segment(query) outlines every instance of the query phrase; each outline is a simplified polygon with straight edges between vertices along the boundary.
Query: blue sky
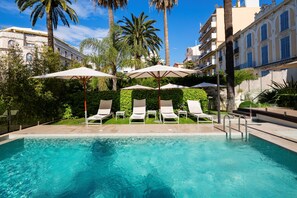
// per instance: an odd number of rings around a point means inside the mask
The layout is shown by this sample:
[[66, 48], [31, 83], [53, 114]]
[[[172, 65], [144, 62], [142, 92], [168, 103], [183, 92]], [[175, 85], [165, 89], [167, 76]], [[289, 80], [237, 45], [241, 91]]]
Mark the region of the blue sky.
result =
[[[187, 47], [194, 46], [198, 41], [199, 24], [205, 22], [214, 10], [216, 4], [223, 5], [223, 0], [208, 0], [204, 1], [198, 0], [179, 0], [178, 6], [177, 4], [168, 15], [170, 56], [170, 61], [172, 66], [175, 62], [181, 62], [184, 60]], [[71, 6], [76, 10], [79, 17], [79, 23], [75, 25], [72, 23], [70, 28], [61, 25], [53, 34], [58, 37], [71, 44], [74, 46], [79, 46], [80, 41], [86, 38], [96, 37], [97, 38], [102, 38], [106, 36], [108, 31], [108, 14], [106, 9], [98, 7], [95, 10], [90, 0], [79, 0]], [[160, 29], [159, 36], [163, 41], [164, 36], [163, 31], [163, 13], [149, 6], [148, 0], [129, 0], [128, 6], [124, 9], [120, 9], [115, 12], [115, 22], [123, 18], [123, 16], [130, 17], [132, 13], [137, 16], [142, 12], [149, 16], [149, 19], [153, 19], [157, 21], [155, 26]], [[0, 7], [0, 28], [4, 28], [12, 26], [27, 27], [31, 27], [30, 16], [30, 10], [23, 13], [19, 12], [13, 0], [1, 0]], [[46, 31], [45, 18], [39, 20], [33, 29]], [[160, 49], [160, 57], [164, 59], [165, 55], [164, 49]], [[272, 2], [270, 0], [260, 0], [260, 4]], [[282, 0], [276, 0], [277, 4]]]

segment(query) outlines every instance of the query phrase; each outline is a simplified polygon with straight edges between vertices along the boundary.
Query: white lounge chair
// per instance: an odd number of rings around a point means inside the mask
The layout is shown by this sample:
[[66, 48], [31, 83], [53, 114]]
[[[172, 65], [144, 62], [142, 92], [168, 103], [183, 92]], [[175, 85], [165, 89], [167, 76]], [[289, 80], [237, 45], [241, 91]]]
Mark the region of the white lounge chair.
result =
[[[169, 123], [175, 122], [179, 123], [179, 117], [175, 114], [173, 109], [172, 100], [160, 100], [160, 115], [163, 123], [165, 123], [168, 119], [172, 121], [169, 121], [166, 122], [168, 123], [171, 122]], [[173, 121], [171, 120], [173, 120], [175, 121]]]
[[101, 100], [100, 103], [98, 111], [96, 115], [91, 116], [87, 118], [88, 124], [97, 124], [95, 123], [89, 123], [89, 121], [94, 121], [98, 120], [100, 125], [101, 123], [102, 125], [102, 120], [112, 115], [111, 111], [112, 101], [113, 100]]
[[[132, 114], [129, 119], [129, 124], [131, 124], [133, 120], [143, 120], [143, 122], [141, 123], [145, 124], [146, 108], [146, 99], [139, 100], [135, 99], [133, 101], [133, 110]], [[136, 122], [139, 123], [141, 122]]]
[[203, 113], [200, 102], [199, 100], [187, 100], [188, 107], [189, 111], [190, 114], [197, 118], [197, 123], [202, 122], [210, 122], [208, 121], [199, 121], [199, 118], [205, 118], [209, 119], [212, 123], [213, 125], [213, 116], [208, 114]]

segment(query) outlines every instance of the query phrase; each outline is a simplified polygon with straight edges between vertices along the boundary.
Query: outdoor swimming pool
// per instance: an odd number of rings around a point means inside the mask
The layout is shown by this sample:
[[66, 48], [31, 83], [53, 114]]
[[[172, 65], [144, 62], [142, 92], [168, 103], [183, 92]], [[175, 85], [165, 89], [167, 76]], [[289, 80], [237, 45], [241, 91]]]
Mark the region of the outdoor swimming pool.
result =
[[0, 146], [0, 197], [125, 197], [297, 197], [297, 154], [287, 151], [267, 142], [254, 137], [248, 143], [238, 140], [228, 141], [222, 137], [203, 137], [171, 138], [127, 138], [99, 139], [92, 138], [54, 139], [24, 139]]

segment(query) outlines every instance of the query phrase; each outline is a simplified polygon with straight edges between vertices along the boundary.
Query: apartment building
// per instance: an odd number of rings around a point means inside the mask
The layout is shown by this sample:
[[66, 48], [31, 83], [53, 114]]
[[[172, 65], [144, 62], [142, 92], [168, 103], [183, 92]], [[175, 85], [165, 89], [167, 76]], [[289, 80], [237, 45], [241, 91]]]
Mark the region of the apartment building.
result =
[[[24, 61], [28, 62], [32, 61], [33, 55], [32, 53], [35, 47], [41, 47], [47, 45], [47, 32], [33, 30], [30, 28], [11, 27], [1, 30], [0, 31], [0, 53], [7, 51], [10, 46], [17, 44], [22, 49], [24, 56]], [[67, 65], [71, 60], [76, 60], [80, 63], [85, 56], [76, 49], [76, 48], [57, 38], [54, 38], [54, 43], [55, 51], [59, 52], [63, 64]]]
[[183, 62], [185, 63], [186, 62], [190, 61], [197, 62], [201, 54], [200, 49], [199, 51], [200, 45], [196, 45], [192, 47], [188, 47], [186, 51], [186, 57]]
[[[199, 69], [207, 75], [211, 75], [215, 73], [217, 61], [217, 55], [216, 57], [217, 48], [225, 41], [224, 18], [224, 7], [217, 7], [212, 14], [208, 19], [204, 25], [201, 25], [199, 33], [200, 33], [199, 42], [200, 40], [200, 47], [199, 49], [201, 52]], [[259, 0], [246, 0], [242, 2], [242, 7], [240, 1], [237, 1], [237, 5], [232, 8], [233, 32], [236, 32], [248, 26], [254, 21], [254, 17], [256, 13], [260, 11]]]
[[[275, 0], [269, 5], [263, 5], [259, 13], [256, 14], [255, 19], [250, 25], [234, 34], [234, 61], [235, 69], [254, 68], [259, 78], [258, 80], [250, 82], [245, 82], [240, 86], [244, 91], [252, 93], [258, 93], [266, 89], [269, 89], [272, 81], [281, 82], [284, 80], [288, 81], [292, 79], [297, 80], [297, 33], [296, 29], [297, 21], [297, 0], [285, 0], [276, 6]], [[218, 64], [220, 70], [225, 70], [226, 66], [225, 61], [225, 42], [218, 49], [217, 55], [219, 63]]]

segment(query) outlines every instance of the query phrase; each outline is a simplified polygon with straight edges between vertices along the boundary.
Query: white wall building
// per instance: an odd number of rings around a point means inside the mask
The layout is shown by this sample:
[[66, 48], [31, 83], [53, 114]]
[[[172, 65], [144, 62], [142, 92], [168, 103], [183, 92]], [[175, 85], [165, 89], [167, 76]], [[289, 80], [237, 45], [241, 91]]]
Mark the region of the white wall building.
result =
[[[217, 49], [225, 40], [224, 15], [224, 7], [217, 7], [214, 12], [213, 12], [205, 23], [205, 24], [200, 27], [200, 35], [199, 40], [201, 45], [200, 45], [199, 49], [201, 52], [199, 63], [200, 63], [199, 70], [200, 68], [204, 74], [209, 75], [214, 75], [217, 63], [217, 57], [216, 55]], [[260, 9], [259, 4], [259, 0], [245, 0], [241, 6], [240, 3], [237, 3], [237, 6], [233, 7], [232, 10], [233, 32], [236, 32], [246, 27], [254, 21], [254, 16]]]
[[[9, 46], [17, 44], [22, 49], [24, 56], [24, 61], [28, 62], [31, 61], [33, 56], [32, 53], [34, 51], [34, 47], [41, 47], [47, 45], [47, 32], [33, 30], [30, 28], [12, 27], [0, 30], [0, 53], [8, 50]], [[58, 51], [60, 53], [62, 62], [66, 65], [72, 60], [77, 60], [75, 61], [81, 62], [84, 57], [85, 56], [76, 49], [76, 48], [57, 38], [54, 38], [54, 43], [55, 51]]]
[[[234, 34], [234, 63], [235, 69], [254, 68], [259, 77], [258, 80], [242, 83], [239, 88], [245, 92], [242, 93], [252, 95], [252, 97], [269, 88], [273, 80], [282, 84], [283, 80], [288, 81], [292, 79], [297, 80], [297, 32], [296, 28], [297, 24], [297, 0], [285, 0], [278, 5], [276, 5], [274, 1], [271, 5], [262, 5], [260, 12], [255, 15], [255, 20], [250, 25]], [[226, 69], [225, 51], [225, 43], [219, 46], [217, 53], [219, 69], [224, 70]]]
[[196, 62], [199, 58], [201, 54], [201, 51], [199, 50], [200, 44], [192, 47], [188, 47], [186, 53], [186, 57], [184, 61], [183, 61], [184, 63], [188, 61], [191, 61]]

